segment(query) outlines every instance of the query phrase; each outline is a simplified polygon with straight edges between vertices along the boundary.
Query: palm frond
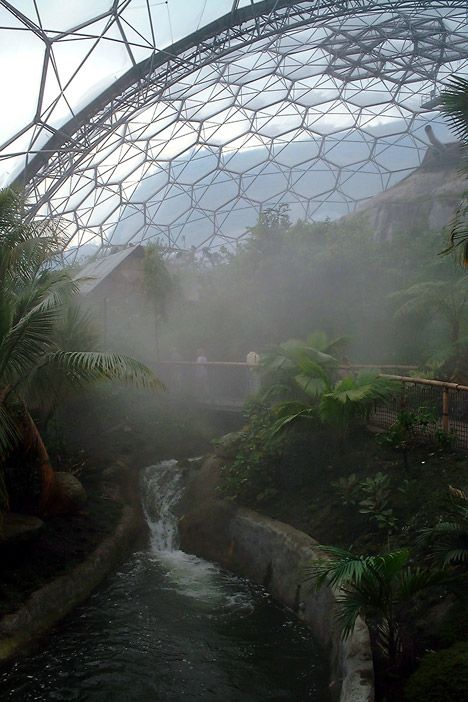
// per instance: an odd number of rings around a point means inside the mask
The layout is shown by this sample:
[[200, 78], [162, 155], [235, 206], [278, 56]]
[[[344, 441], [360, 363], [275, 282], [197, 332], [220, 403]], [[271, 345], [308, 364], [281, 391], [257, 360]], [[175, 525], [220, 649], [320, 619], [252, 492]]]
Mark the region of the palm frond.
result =
[[289, 414], [285, 414], [272, 424], [269, 436], [272, 438], [276, 436], [290, 426], [304, 420], [308, 421], [317, 419], [317, 413], [315, 409], [308, 407], [301, 410], [293, 412]]
[[11, 449], [19, 441], [19, 430], [8, 407], [2, 402], [0, 404], [0, 461], [6, 457]]
[[342, 594], [337, 596], [337, 608], [335, 616], [336, 621], [340, 624], [343, 639], [347, 639], [352, 633], [355, 627], [356, 621], [359, 616], [364, 616], [368, 605], [367, 598], [363, 592], [355, 588], [342, 590]]
[[452, 128], [457, 137], [466, 143], [468, 140], [468, 80], [461, 76], [452, 75], [448, 80], [446, 89], [441, 93], [441, 102], [443, 111], [447, 114], [449, 121], [451, 122]]
[[399, 577], [399, 581], [398, 596], [402, 601], [406, 601], [414, 595], [432, 586], [442, 584], [447, 582], [447, 575], [444, 571], [435, 569], [429, 570], [418, 567], [408, 567], [401, 571]]
[[312, 377], [306, 374], [302, 373], [295, 376], [294, 380], [297, 386], [307, 395], [312, 398], [318, 398], [323, 392], [326, 387], [326, 385], [323, 379], [316, 377]]
[[70, 373], [72, 378], [78, 383], [87, 383], [102, 379], [115, 380], [131, 384], [141, 389], [156, 390], [160, 391], [165, 389], [164, 385], [146, 365], [132, 358], [122, 354], [107, 352], [79, 351], [58, 351], [48, 354], [44, 359], [44, 366], [53, 367]]
[[57, 318], [57, 310], [50, 306], [41, 304], [31, 310], [18, 321], [4, 337], [0, 344], [0, 382], [1, 386], [17, 384], [18, 380], [26, 375], [37, 365], [52, 346], [54, 325]]

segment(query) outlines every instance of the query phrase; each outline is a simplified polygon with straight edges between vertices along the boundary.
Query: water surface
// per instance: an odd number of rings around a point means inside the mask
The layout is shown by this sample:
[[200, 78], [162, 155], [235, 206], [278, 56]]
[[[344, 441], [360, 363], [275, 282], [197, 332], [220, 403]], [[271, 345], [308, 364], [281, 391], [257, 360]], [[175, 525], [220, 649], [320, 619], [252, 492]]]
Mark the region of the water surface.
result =
[[87, 602], [76, 610], [33, 650], [0, 673], [0, 699], [18, 702], [128, 702], [145, 702], [191, 700], [198, 702], [269, 702], [310, 700], [328, 702], [328, 669], [322, 652], [309, 631], [273, 602], [264, 590], [178, 549], [176, 521], [171, 509], [181, 494], [181, 479], [174, 461], [147, 468], [143, 483], [144, 502], [151, 533], [151, 544], [148, 550], [134, 554]]

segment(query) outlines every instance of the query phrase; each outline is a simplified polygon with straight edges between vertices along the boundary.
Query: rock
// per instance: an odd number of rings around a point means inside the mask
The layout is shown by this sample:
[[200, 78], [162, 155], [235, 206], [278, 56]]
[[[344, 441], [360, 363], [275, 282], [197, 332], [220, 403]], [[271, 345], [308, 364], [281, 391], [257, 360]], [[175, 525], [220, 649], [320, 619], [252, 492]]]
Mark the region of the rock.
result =
[[235, 452], [239, 438], [239, 432], [231, 432], [221, 437], [217, 442], [215, 448], [215, 453], [218, 457], [223, 458], [228, 458], [232, 457]]
[[462, 152], [460, 143], [447, 143], [441, 152], [433, 146], [429, 147], [423, 162], [415, 171], [395, 185], [367, 200], [353, 213], [345, 216], [342, 220], [351, 221], [364, 216], [374, 233], [377, 241], [389, 241], [398, 233], [413, 231], [439, 231], [449, 222], [466, 188], [466, 179], [461, 171], [462, 161]]
[[55, 484], [59, 495], [60, 511], [66, 513], [77, 512], [84, 508], [87, 501], [87, 494], [81, 482], [72, 474], [68, 472], [55, 472]]
[[2, 525], [0, 521], [0, 545], [14, 545], [21, 544], [34, 538], [39, 534], [44, 524], [42, 520], [34, 516], [14, 513], [5, 513]]

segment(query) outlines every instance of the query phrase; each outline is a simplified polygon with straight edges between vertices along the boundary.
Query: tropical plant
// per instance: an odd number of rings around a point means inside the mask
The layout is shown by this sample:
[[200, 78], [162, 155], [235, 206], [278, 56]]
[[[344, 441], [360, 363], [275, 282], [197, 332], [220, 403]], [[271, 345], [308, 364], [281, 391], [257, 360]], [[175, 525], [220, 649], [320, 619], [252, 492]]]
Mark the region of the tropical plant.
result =
[[340, 500], [345, 507], [354, 507], [358, 504], [360, 495], [360, 489], [361, 483], [355, 473], [353, 473], [347, 476], [341, 476], [338, 480], [331, 483], [332, 486], [336, 491], [340, 498]]
[[330, 378], [324, 370], [314, 364], [314, 368], [310, 367], [299, 378], [295, 378], [296, 383], [301, 387], [306, 399], [301, 401], [289, 401], [281, 402], [273, 407], [277, 419], [272, 429], [273, 435], [300, 420], [318, 420], [336, 429], [340, 440], [345, 438], [352, 424], [358, 420], [367, 419], [376, 403], [386, 401], [394, 390], [394, 382], [376, 373], [361, 373], [355, 376], [348, 376], [333, 384]]
[[145, 246], [144, 261], [144, 285], [148, 304], [153, 314], [156, 355], [156, 360], [159, 360], [159, 347], [160, 325], [167, 317], [169, 305], [171, 300], [174, 296], [176, 289], [175, 282], [163, 260], [159, 247], [155, 244], [151, 243]]
[[324, 331], [315, 331], [308, 335], [305, 340], [297, 339], [291, 339], [278, 345], [263, 355], [261, 361], [263, 367], [268, 370], [298, 370], [300, 362], [307, 359], [325, 368], [336, 367], [339, 362], [336, 356], [344, 350], [349, 342], [348, 337], [340, 337], [330, 340]]
[[370, 516], [376, 523], [379, 528], [391, 531], [396, 527], [396, 520], [393, 510], [389, 504], [391, 493], [390, 479], [388, 475], [379, 471], [373, 476], [363, 480], [359, 485], [362, 498], [359, 503], [359, 512]]
[[[451, 122], [453, 131], [463, 144], [465, 148], [468, 144], [468, 79], [461, 76], [453, 76], [447, 81], [447, 86], [441, 97], [442, 108]], [[468, 266], [468, 191], [467, 189], [458, 205], [451, 224], [449, 246], [443, 253], [459, 249], [461, 253], [461, 259], [464, 265]]]
[[468, 308], [468, 282], [465, 275], [454, 280], [444, 281], [428, 281], [416, 284], [390, 295], [390, 298], [398, 305], [395, 314], [397, 318], [413, 315], [431, 319], [435, 313], [449, 325], [449, 335], [451, 344], [455, 344], [459, 341], [463, 323], [466, 319]]
[[380, 443], [385, 444], [402, 453], [404, 466], [406, 470], [409, 466], [408, 459], [409, 452], [423, 442], [423, 432], [430, 427], [435, 428], [437, 421], [437, 416], [435, 412], [432, 408], [422, 406], [413, 410], [403, 409], [398, 412], [396, 419], [386, 432], [380, 436]]
[[431, 651], [424, 656], [419, 667], [410, 678], [405, 688], [405, 702], [458, 702], [465, 702], [467, 697], [468, 681], [468, 642], [460, 641], [448, 648], [440, 651]]
[[57, 333], [67, 305], [78, 291], [78, 286], [67, 271], [51, 267], [50, 263], [57, 249], [57, 235], [44, 224], [25, 223], [23, 216], [23, 198], [8, 188], [0, 193], [0, 461], [33, 466], [41, 478], [40, 512], [44, 513], [53, 511], [56, 488], [54, 473], [47, 450], [30, 411], [29, 392], [41, 374], [65, 373], [68, 382], [76, 384], [90, 383], [101, 379], [124, 380], [145, 388], [161, 388], [161, 384], [148, 368], [131, 358], [116, 353], [61, 349], [57, 342]]
[[390, 379], [383, 377], [376, 373], [369, 373], [365, 372], [354, 376], [350, 375], [337, 382], [333, 388], [323, 394], [320, 401], [320, 417], [322, 421], [336, 427], [341, 438], [345, 437], [352, 423], [357, 420], [361, 419], [367, 420], [376, 403], [385, 403], [394, 391], [395, 383]]
[[457, 496], [452, 489], [450, 503], [446, 515], [435, 526], [420, 530], [419, 543], [429, 545], [435, 560], [443, 566], [465, 566], [468, 562], [468, 502], [466, 496], [460, 490]]
[[341, 337], [330, 340], [324, 332], [317, 331], [310, 334], [305, 340], [295, 339], [290, 339], [273, 348], [261, 356], [261, 367], [265, 391], [263, 395], [264, 399], [276, 396], [292, 399], [303, 399], [304, 393], [308, 396], [320, 396], [324, 389], [331, 387], [332, 380], [338, 366], [338, 360], [335, 355], [344, 349], [349, 342], [347, 338]]
[[316, 589], [320, 589], [325, 583], [337, 589], [337, 619], [341, 625], [344, 639], [353, 632], [358, 617], [363, 616], [373, 628], [377, 643], [384, 652], [393, 667], [396, 663], [403, 646], [402, 627], [404, 619], [402, 609], [421, 591], [444, 581], [444, 574], [439, 571], [423, 569], [409, 564], [410, 555], [407, 549], [398, 550], [381, 555], [358, 555], [340, 548], [329, 546], [319, 546], [325, 557], [313, 561], [307, 570], [307, 577], [314, 581]]
[[238, 499], [248, 503], [260, 503], [275, 495], [278, 490], [277, 469], [278, 461], [278, 446], [268, 440], [271, 430], [271, 414], [269, 408], [257, 402], [252, 402], [249, 407], [249, 421], [242, 431], [238, 433], [231, 449], [234, 449], [234, 460], [229, 460], [221, 467], [221, 489], [224, 494], [231, 499]]

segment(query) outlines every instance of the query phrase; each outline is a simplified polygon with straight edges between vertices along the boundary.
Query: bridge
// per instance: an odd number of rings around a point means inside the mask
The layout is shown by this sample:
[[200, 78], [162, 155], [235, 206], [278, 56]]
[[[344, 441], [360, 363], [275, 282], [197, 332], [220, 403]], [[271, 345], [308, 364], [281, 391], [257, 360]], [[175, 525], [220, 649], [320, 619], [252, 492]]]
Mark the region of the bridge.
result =
[[[384, 364], [350, 364], [337, 368], [344, 373], [356, 373], [363, 370], [379, 370], [382, 376], [395, 381], [395, 393], [387, 403], [376, 406], [370, 416], [370, 423], [377, 428], [388, 429], [395, 421], [401, 409], [414, 410], [422, 408], [432, 411], [436, 421], [418, 427], [418, 433], [435, 436], [438, 431], [450, 434], [456, 447], [468, 450], [468, 386], [451, 382], [415, 377], [407, 374], [416, 370], [416, 366]], [[262, 385], [261, 366], [252, 363], [215, 361], [203, 363], [178, 361], [156, 363], [155, 369], [174, 399], [186, 401], [208, 410], [242, 414], [247, 401], [258, 393]], [[406, 375], [394, 374], [398, 370]]]

